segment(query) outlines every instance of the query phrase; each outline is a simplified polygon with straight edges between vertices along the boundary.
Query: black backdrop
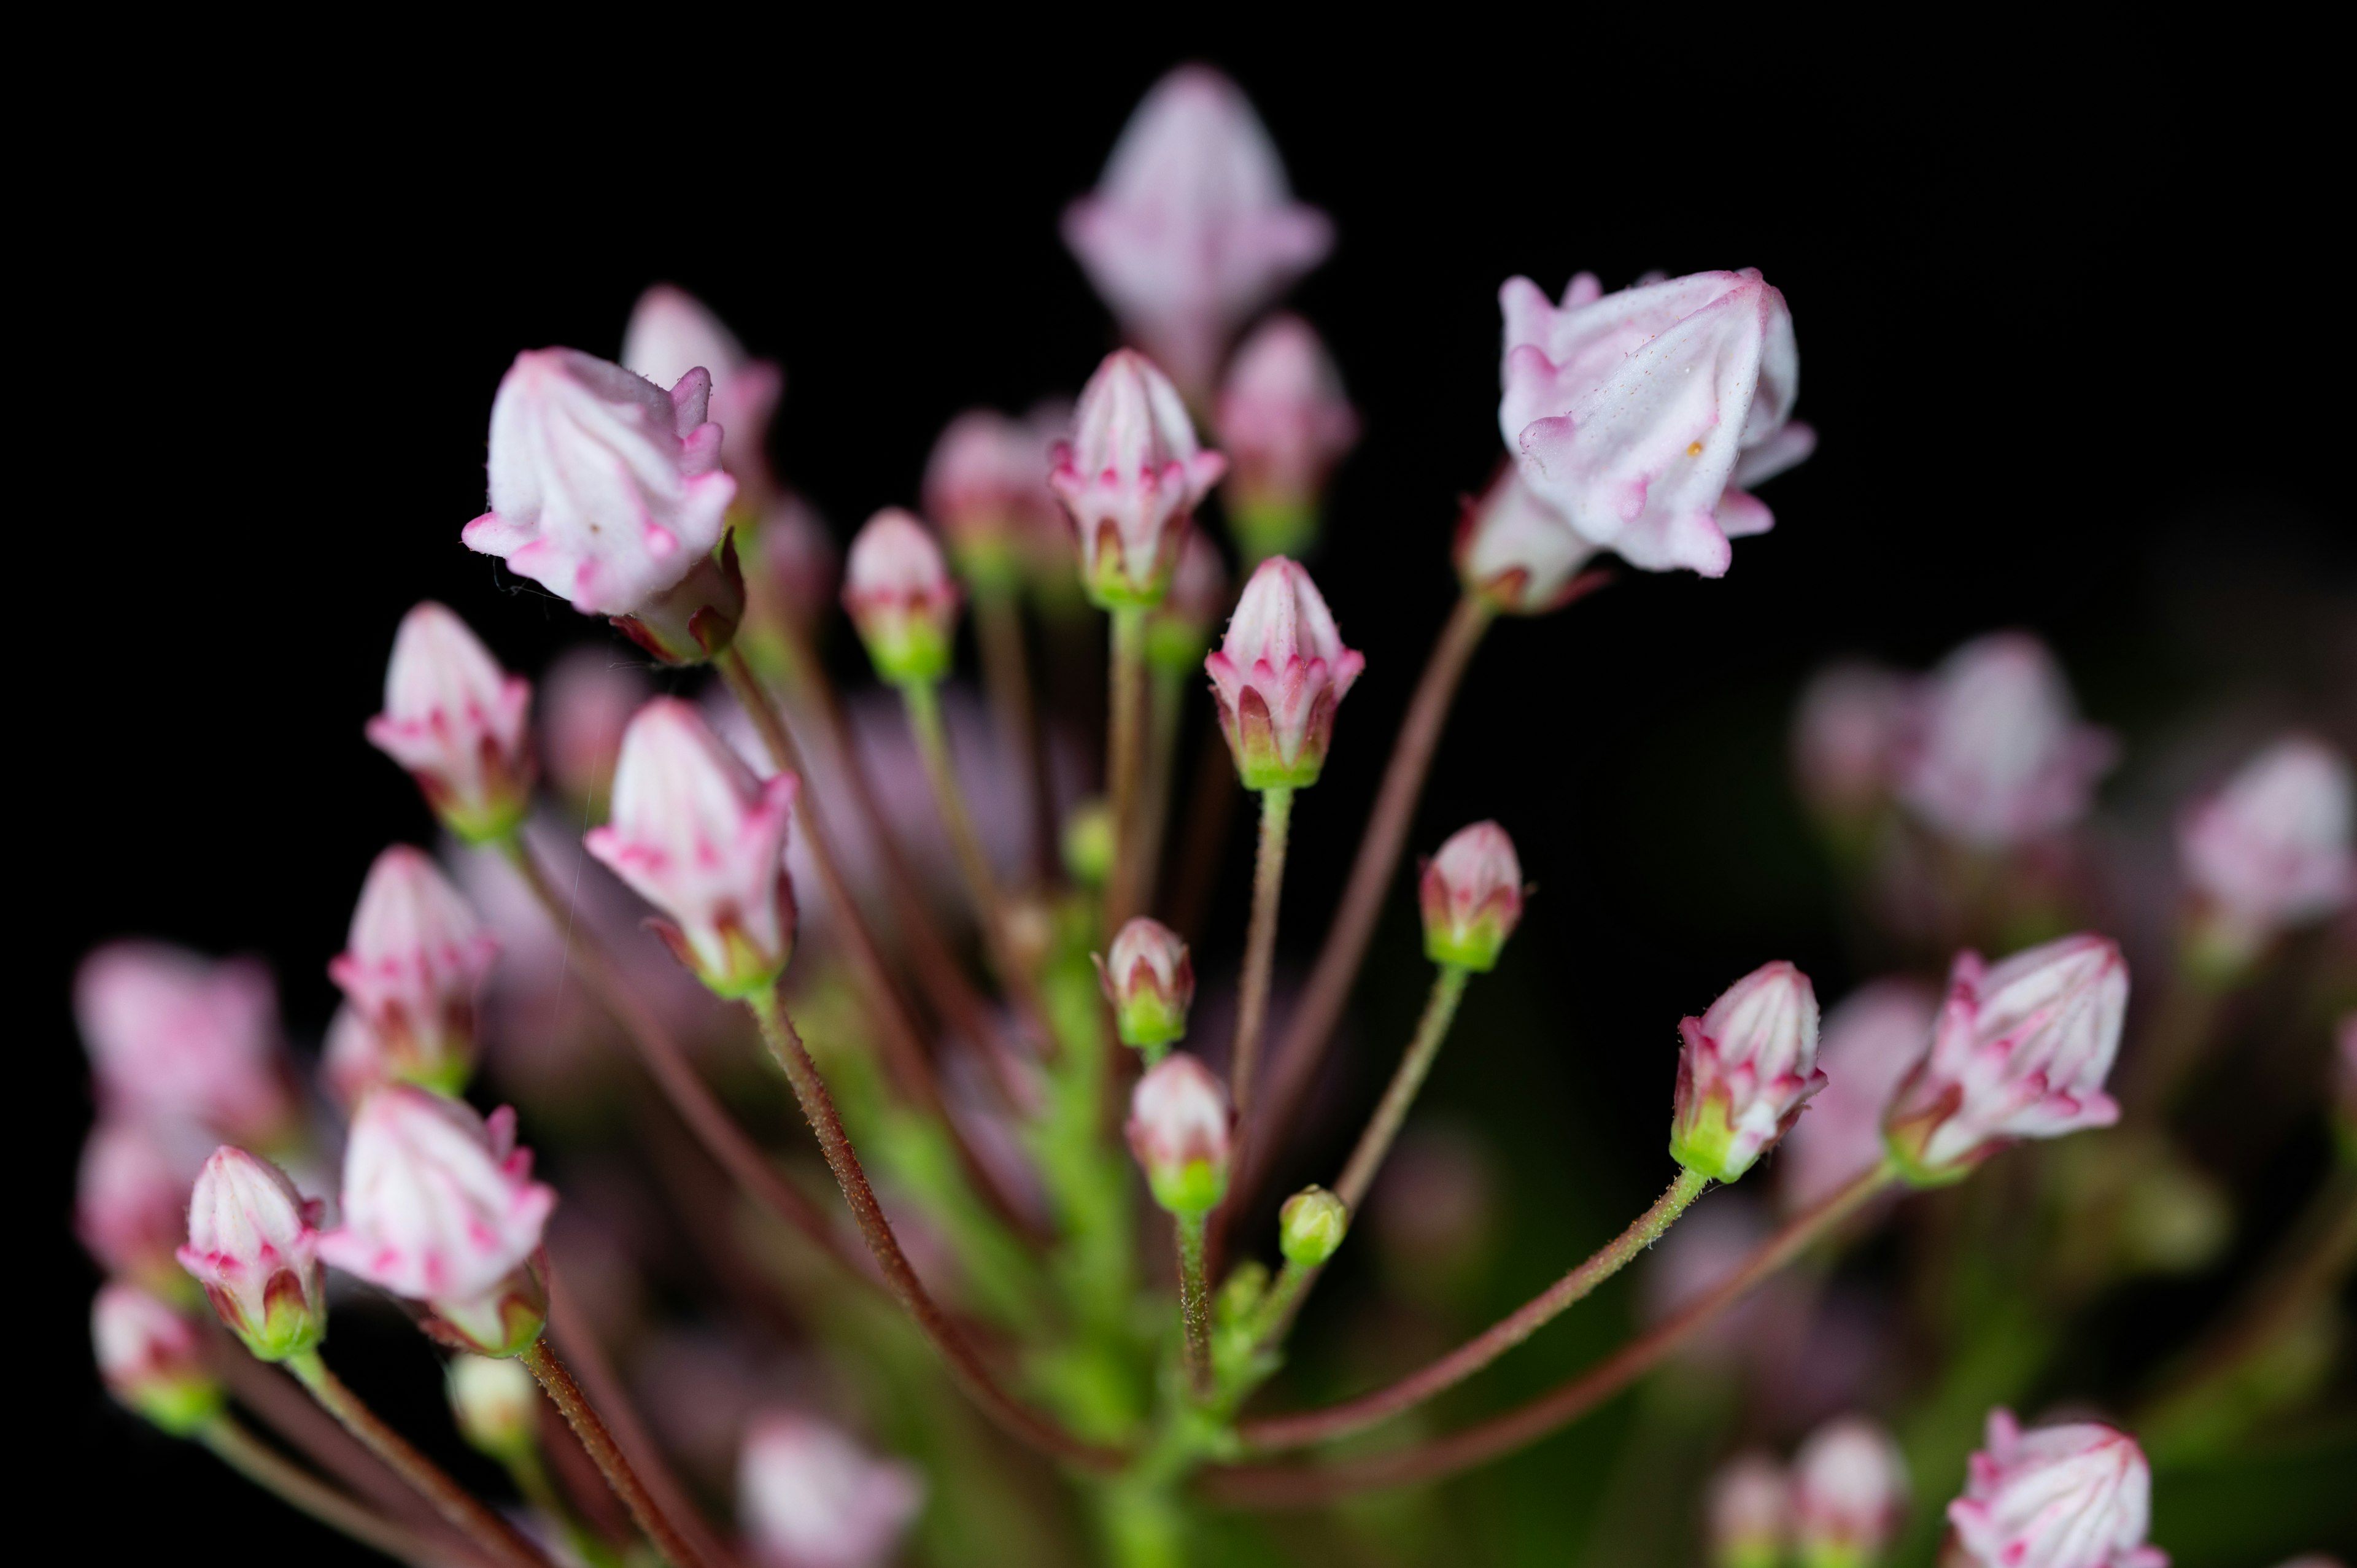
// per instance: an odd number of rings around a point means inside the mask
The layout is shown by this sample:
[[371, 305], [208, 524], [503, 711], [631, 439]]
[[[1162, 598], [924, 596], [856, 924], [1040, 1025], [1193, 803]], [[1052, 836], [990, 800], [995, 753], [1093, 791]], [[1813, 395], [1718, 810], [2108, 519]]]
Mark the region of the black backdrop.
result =
[[[1504, 820], [1539, 885], [1523, 981], [1574, 1025], [1555, 1057], [1464, 1065], [1593, 1103], [1611, 1178], [1641, 1187], [1667, 1092], [1668, 1023], [1773, 950], [1802, 960], [1832, 995], [1846, 983], [1801, 831], [1775, 787], [1785, 704], [1811, 663], [1846, 650], [1921, 664], [1977, 629], [2025, 624], [2058, 643], [2097, 716], [2126, 727], [2207, 678], [2169, 637], [2169, 606], [2224, 575], [2348, 584], [2348, 308], [2324, 254], [2328, 177], [2291, 132], [2231, 122], [2205, 90], [2122, 64], [2108, 84], [1809, 94], [1747, 70], [1714, 79], [1634, 67], [1557, 90], [1403, 58], [1381, 67], [1209, 44], [1271, 123], [1301, 195], [1334, 214], [1340, 244], [1293, 298], [1332, 342], [1368, 434], [1340, 478], [1318, 579], [1371, 671], [1343, 712], [1333, 768], [1303, 812], [1286, 949], [1298, 959], [1338, 885], [1388, 733], [1453, 590], [1444, 556], [1457, 501], [1494, 463], [1498, 283], [1756, 264], [1792, 302], [1819, 456], [1769, 492], [1781, 521], [1718, 582], [1633, 575], [1568, 615], [1501, 628], [1479, 659], [1418, 824], [1419, 848], [1477, 814]], [[109, 1409], [83, 1366], [87, 1271], [64, 1230], [88, 1094], [65, 1001], [73, 958], [94, 940], [135, 930], [273, 959], [296, 1032], [316, 1034], [332, 1001], [324, 974], [366, 863], [388, 838], [429, 832], [406, 780], [361, 740], [396, 617], [428, 594], [455, 607], [522, 669], [596, 630], [544, 597], [505, 596], [457, 532], [482, 506], [482, 431], [496, 379], [517, 349], [558, 341], [612, 355], [632, 298], [659, 278], [693, 288], [790, 375], [775, 455], [843, 533], [877, 505], [910, 502], [931, 439], [958, 408], [1076, 389], [1112, 330], [1055, 234], [1060, 205], [1089, 185], [1129, 106], [1173, 56], [1153, 50], [1075, 70], [792, 59], [773, 80], [644, 107], [541, 77], [345, 104], [126, 103], [127, 121], [33, 178], [51, 273], [25, 307], [38, 349], [20, 451], [49, 494], [17, 533], [67, 540], [58, 568], [30, 581], [34, 724], [15, 746], [36, 867], [22, 882], [32, 1203], [40, 1284], [20, 1287], [74, 1484], [140, 1504], [85, 1516], [111, 1561], [189, 1537], [330, 1542]]]

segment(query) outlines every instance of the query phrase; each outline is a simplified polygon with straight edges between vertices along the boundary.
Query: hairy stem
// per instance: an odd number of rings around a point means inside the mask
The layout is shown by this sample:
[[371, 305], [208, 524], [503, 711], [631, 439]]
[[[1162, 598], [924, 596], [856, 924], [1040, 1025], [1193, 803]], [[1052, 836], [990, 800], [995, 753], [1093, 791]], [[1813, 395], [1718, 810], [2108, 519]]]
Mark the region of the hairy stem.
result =
[[1050, 880], [1057, 850], [1057, 830], [1053, 807], [1046, 783], [1018, 597], [1010, 588], [977, 589], [974, 596], [974, 627], [985, 687], [996, 725], [1013, 757], [1032, 827], [1034, 878], [1043, 884]]
[[445, 1559], [441, 1549], [364, 1507], [279, 1455], [231, 1417], [221, 1414], [197, 1432], [196, 1439], [242, 1476], [316, 1520], [385, 1555], [425, 1568]]
[[565, 1417], [612, 1490], [666, 1561], [679, 1568], [706, 1568], [705, 1562], [656, 1503], [599, 1417], [544, 1337], [537, 1338], [519, 1358]]
[[1208, 1399], [1213, 1391], [1211, 1353], [1211, 1316], [1205, 1251], [1206, 1222], [1203, 1214], [1175, 1214], [1173, 1218], [1179, 1265], [1179, 1302], [1184, 1337], [1184, 1363], [1190, 1391], [1198, 1401]]
[[1135, 905], [1140, 913], [1153, 909], [1162, 861], [1180, 718], [1183, 713], [1186, 671], [1157, 664], [1151, 669], [1147, 696], [1148, 716], [1146, 759], [1141, 787], [1138, 837], [1140, 854]]
[[1442, 963], [1417, 1028], [1383, 1098], [1355, 1146], [1333, 1191], [1355, 1215], [1374, 1179], [1448, 1032], [1469, 978], [1469, 972], [1457, 964]]
[[1145, 876], [1140, 861], [1149, 852], [1143, 842], [1139, 793], [1146, 740], [1144, 720], [1144, 648], [1146, 610], [1136, 607], [1115, 607], [1112, 611], [1107, 779], [1115, 832], [1115, 854], [1107, 890], [1106, 926], [1110, 932], [1138, 913]]
[[1238, 1019], [1230, 1064], [1231, 1089], [1239, 1119], [1238, 1142], [1247, 1139], [1256, 1088], [1259, 1052], [1265, 1024], [1294, 791], [1290, 787], [1274, 787], [1262, 791], [1262, 811], [1247, 944], [1239, 995]]

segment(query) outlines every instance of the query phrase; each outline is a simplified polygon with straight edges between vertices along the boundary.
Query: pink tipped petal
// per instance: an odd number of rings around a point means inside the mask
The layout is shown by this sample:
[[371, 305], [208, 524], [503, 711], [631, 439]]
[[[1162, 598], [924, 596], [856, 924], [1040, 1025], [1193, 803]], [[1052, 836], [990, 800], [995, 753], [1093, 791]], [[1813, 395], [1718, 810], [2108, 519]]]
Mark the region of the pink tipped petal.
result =
[[1959, 1547], [1982, 1568], [2165, 1568], [2167, 1556], [2146, 1543], [2150, 1511], [2150, 1471], [2142, 1452], [2129, 1435], [2099, 1423], [2083, 1423], [2022, 1430], [2007, 1412], [1991, 1412], [1986, 1447], [1971, 1456], [1965, 1493], [1947, 1507]]
[[1304, 569], [1280, 555], [1263, 563], [1248, 583], [1231, 618], [1222, 648], [1205, 660], [1224, 731], [1247, 789], [1307, 786], [1320, 773], [1329, 745], [1334, 711], [1365, 667], [1362, 655], [1343, 646], [1331, 613]]
[[406, 845], [394, 845], [382, 853], [372, 865], [352, 919], [346, 950], [329, 963], [329, 972], [371, 1031], [391, 1076], [447, 1089], [457, 1088], [470, 1073], [475, 1053], [478, 1002], [499, 946], [460, 893], [427, 855]]
[[1083, 584], [1101, 605], [1156, 604], [1165, 596], [1192, 511], [1225, 470], [1224, 457], [1200, 448], [1186, 406], [1163, 371], [1143, 354], [1124, 349], [1107, 357], [1085, 386], [1076, 412], [1071, 437], [1060, 450], [1048, 483], [1072, 519]]
[[160, 943], [124, 940], [91, 952], [76, 973], [75, 1015], [107, 1109], [163, 1124], [196, 1122], [218, 1135], [265, 1143], [285, 1132], [293, 1109], [280, 1062], [281, 1048], [274, 988], [266, 970], [250, 960], [216, 961]]

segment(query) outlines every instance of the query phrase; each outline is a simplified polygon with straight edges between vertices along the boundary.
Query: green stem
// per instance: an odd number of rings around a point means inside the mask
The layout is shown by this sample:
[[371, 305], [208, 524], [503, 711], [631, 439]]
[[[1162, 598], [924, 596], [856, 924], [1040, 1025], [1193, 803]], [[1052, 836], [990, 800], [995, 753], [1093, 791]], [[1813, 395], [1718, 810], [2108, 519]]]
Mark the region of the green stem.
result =
[[1051, 1038], [1029, 970], [1010, 941], [1007, 906], [974, 823], [951, 754], [936, 683], [912, 681], [899, 687], [931, 788], [993, 960], [1003, 982], [1042, 1039]]
[[610, 1487], [666, 1561], [678, 1568], [705, 1568], [705, 1563], [657, 1505], [598, 1415], [544, 1337], [536, 1339], [519, 1358], [566, 1420]]
[[1156, 663], [1151, 670], [1148, 696], [1149, 720], [1137, 838], [1140, 848], [1136, 905], [1141, 911], [1153, 908], [1167, 829], [1179, 721], [1184, 710], [1185, 683], [1190, 671]]
[[1190, 1391], [1198, 1401], [1207, 1400], [1213, 1391], [1211, 1354], [1211, 1317], [1205, 1252], [1205, 1216], [1183, 1213], [1173, 1216], [1178, 1254], [1180, 1309], [1184, 1336], [1184, 1360]]
[[218, 1415], [195, 1434], [196, 1439], [242, 1477], [317, 1521], [383, 1554], [422, 1567], [440, 1561], [443, 1553], [418, 1536], [381, 1517], [280, 1455], [228, 1415]]
[[1245, 1145], [1257, 1075], [1259, 1051], [1265, 1031], [1294, 790], [1290, 786], [1279, 786], [1262, 790], [1262, 808], [1247, 946], [1239, 999], [1238, 1021], [1231, 1058], [1231, 1088], [1239, 1118], [1235, 1144]]
[[1458, 964], [1441, 963], [1418, 1026], [1383, 1099], [1359, 1140], [1334, 1189], [1353, 1215], [1358, 1210], [1445, 1040], [1465, 989], [1469, 972]]
[[1106, 925], [1112, 931], [1138, 912], [1144, 876], [1140, 862], [1144, 854], [1138, 797], [1144, 749], [1144, 653], [1146, 610], [1137, 607], [1115, 607], [1112, 612], [1107, 776], [1115, 831], [1114, 862], [1108, 883]]

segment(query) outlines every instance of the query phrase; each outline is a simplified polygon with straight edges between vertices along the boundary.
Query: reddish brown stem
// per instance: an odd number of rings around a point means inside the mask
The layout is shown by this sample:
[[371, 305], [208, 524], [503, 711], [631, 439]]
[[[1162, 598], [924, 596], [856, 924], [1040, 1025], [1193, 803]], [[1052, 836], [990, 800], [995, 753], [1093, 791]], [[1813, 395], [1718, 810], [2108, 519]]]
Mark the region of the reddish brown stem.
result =
[[519, 1357], [562, 1413], [617, 1497], [621, 1499], [640, 1528], [673, 1568], [712, 1568], [711, 1561], [700, 1555], [653, 1498], [593, 1406], [544, 1337], [536, 1340]]

